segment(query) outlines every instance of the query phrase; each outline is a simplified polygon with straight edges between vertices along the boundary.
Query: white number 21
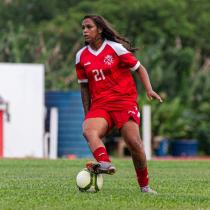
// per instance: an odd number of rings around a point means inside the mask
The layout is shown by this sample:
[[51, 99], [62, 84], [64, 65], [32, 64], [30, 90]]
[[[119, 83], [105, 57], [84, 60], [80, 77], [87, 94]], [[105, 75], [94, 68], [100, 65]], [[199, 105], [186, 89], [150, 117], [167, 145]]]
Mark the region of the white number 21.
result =
[[102, 69], [99, 70], [97, 69], [91, 71], [93, 72], [95, 81], [105, 80], [105, 77]]

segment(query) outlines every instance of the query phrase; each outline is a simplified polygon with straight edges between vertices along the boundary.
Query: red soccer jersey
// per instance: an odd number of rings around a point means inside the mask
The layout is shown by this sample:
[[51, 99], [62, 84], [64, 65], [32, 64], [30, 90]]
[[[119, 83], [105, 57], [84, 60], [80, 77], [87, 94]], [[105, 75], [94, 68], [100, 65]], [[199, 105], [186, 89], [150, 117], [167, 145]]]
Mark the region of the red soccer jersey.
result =
[[136, 105], [137, 94], [136, 87], [135, 83], [132, 76], [131, 71], [135, 71], [140, 65], [140, 63], [133, 54], [126, 49], [120, 44], [109, 40], [105, 40], [100, 48], [95, 52], [89, 45], [84, 47], [77, 53], [76, 58], [76, 70], [79, 83], [86, 83], [88, 82], [92, 100], [91, 107], [108, 109], [109, 110], [121, 110], [126, 107], [132, 105]]

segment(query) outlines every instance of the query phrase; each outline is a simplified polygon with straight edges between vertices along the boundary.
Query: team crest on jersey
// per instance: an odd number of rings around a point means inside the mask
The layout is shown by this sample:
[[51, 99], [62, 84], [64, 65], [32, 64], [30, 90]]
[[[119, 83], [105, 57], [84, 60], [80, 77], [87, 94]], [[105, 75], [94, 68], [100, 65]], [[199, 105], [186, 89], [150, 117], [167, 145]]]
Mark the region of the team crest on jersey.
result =
[[113, 63], [113, 57], [111, 55], [107, 55], [104, 59], [104, 63], [108, 65], [114, 64]]

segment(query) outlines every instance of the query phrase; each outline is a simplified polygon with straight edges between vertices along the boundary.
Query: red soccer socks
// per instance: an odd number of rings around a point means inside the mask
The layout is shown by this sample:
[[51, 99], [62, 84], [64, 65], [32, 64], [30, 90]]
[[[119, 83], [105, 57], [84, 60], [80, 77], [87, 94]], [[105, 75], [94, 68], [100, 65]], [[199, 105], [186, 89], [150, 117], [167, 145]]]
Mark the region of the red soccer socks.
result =
[[105, 147], [98, 147], [93, 153], [93, 155], [97, 162], [111, 162], [108, 155], [107, 151]]
[[136, 171], [137, 180], [140, 187], [143, 187], [148, 186], [149, 180], [148, 171], [147, 167], [143, 169], [135, 169]]

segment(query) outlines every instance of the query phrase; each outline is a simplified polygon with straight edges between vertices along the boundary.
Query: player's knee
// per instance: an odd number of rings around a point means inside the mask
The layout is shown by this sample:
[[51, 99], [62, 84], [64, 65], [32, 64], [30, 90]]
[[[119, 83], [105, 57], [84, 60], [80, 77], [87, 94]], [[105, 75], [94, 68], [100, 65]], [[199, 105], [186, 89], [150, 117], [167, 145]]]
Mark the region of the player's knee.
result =
[[135, 151], [136, 150], [143, 149], [143, 145], [142, 141], [138, 138], [132, 138], [129, 142], [131, 150]]
[[83, 135], [86, 139], [88, 141], [93, 138], [97, 137], [97, 132], [95, 130], [91, 129], [84, 129], [83, 131]]

